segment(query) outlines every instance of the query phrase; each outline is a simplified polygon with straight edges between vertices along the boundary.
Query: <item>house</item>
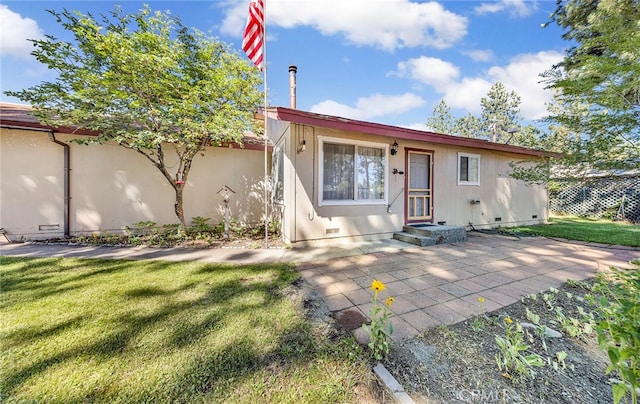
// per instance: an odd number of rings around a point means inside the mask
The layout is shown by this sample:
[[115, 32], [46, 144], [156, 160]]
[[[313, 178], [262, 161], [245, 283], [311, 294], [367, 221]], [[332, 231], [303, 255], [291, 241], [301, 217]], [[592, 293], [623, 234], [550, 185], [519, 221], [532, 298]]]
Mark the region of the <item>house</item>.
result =
[[[334, 238], [388, 238], [408, 225], [442, 224], [470, 229], [543, 223], [548, 219], [549, 195], [545, 185], [530, 185], [510, 177], [509, 162], [549, 157], [545, 152], [514, 146], [308, 112], [295, 109], [295, 66], [290, 71], [292, 100], [290, 108], [270, 107], [260, 113], [273, 149], [266, 163], [270, 168], [273, 189], [269, 214], [278, 218], [284, 241], [291, 243]], [[83, 233], [118, 231], [141, 221], [152, 221], [160, 225], [177, 222], [173, 210], [174, 190], [151, 164], [135, 152], [111, 144], [86, 146], [68, 142], [75, 137], [93, 135], [70, 128], [51, 128], [42, 126], [30, 115], [27, 107], [10, 104], [1, 104], [0, 141], [0, 226], [14, 239], [48, 238]], [[245, 138], [245, 148], [208, 147], [195, 161], [185, 191], [185, 218], [210, 217], [212, 223], [221, 222], [223, 215], [223, 198], [216, 192], [226, 185], [235, 191], [230, 202], [232, 215], [246, 222], [259, 222], [264, 219], [263, 186], [265, 159], [263, 139]]]
[[275, 107], [266, 109], [267, 136], [274, 145], [273, 160], [274, 202], [279, 212], [284, 240], [293, 243], [302, 241], [344, 237], [357, 238], [388, 237], [410, 224], [442, 224], [472, 228], [488, 228], [542, 223], [548, 219], [548, 191], [545, 185], [530, 185], [510, 177], [509, 162], [548, 157], [545, 152], [477, 139], [459, 137], [295, 110], [295, 65], [290, 70], [291, 108]]
[[[69, 141], [75, 138], [91, 136], [96, 134], [74, 128], [53, 128], [42, 125], [31, 115], [29, 106], [0, 102], [0, 227], [10, 240], [57, 238], [71, 235], [110, 232], [122, 232], [125, 227], [146, 221], [156, 222], [158, 226], [178, 223], [173, 209], [175, 198], [174, 190], [156, 168], [147, 160], [136, 152], [114, 144], [82, 145]], [[218, 192], [226, 185], [235, 192], [228, 203], [233, 217], [249, 223], [261, 223], [263, 215], [264, 141], [254, 136], [246, 136], [242, 148], [234, 144], [223, 147], [207, 147], [194, 161], [184, 192], [184, 209], [186, 222], [197, 216], [211, 218], [210, 225], [223, 221], [224, 199]], [[168, 160], [169, 166], [175, 162]]]

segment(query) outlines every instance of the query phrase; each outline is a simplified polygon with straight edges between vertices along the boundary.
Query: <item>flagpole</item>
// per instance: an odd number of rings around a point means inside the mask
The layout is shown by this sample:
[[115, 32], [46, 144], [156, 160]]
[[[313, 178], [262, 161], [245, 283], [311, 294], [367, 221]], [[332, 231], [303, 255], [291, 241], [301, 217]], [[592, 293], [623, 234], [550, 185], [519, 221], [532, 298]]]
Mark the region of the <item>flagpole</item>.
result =
[[268, 90], [267, 79], [266, 46], [266, 0], [251, 0], [249, 4], [249, 12], [243, 38], [242, 47], [251, 61], [263, 72], [264, 97], [263, 106], [264, 128], [264, 214], [265, 236], [265, 248], [268, 248], [268, 221], [269, 217], [268, 194], [268, 145], [267, 126], [268, 122], [267, 115]]
[[268, 176], [267, 178], [268, 170], [268, 166], [267, 162], [268, 156], [267, 152], [268, 148], [267, 123], [268, 125], [267, 112], [267, 104], [268, 100], [267, 93], [268, 89], [267, 84], [267, 69], [266, 40], [266, 5], [267, 1], [263, 1], [263, 15], [262, 34], [263, 42], [262, 40], [263, 64], [264, 102], [264, 108], [263, 112], [264, 118], [264, 191], [265, 233], [265, 248], [268, 248]]

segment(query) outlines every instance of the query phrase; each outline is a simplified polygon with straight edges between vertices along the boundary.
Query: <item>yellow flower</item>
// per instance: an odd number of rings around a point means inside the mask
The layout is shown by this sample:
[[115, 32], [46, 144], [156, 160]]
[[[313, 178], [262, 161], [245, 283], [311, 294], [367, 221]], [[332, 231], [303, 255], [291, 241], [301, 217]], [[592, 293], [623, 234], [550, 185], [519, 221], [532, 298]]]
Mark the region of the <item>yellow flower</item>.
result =
[[485, 299], [481, 296], [476, 299], [481, 303], [484, 303]]
[[505, 320], [505, 321], [507, 324], [511, 324], [513, 321], [510, 317], [506, 317]]
[[385, 303], [386, 305], [390, 307], [394, 301], [394, 298], [390, 296], [386, 298]]
[[386, 287], [385, 284], [380, 281], [376, 279], [375, 278], [372, 282], [371, 287], [375, 292], [379, 292], [383, 291]]

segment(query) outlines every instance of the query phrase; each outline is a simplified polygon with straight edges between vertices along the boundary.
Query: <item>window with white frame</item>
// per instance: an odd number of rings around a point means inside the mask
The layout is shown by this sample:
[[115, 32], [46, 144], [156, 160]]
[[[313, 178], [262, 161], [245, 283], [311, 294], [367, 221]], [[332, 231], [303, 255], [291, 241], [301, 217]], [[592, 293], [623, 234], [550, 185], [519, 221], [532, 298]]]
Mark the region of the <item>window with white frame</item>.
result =
[[361, 142], [335, 138], [319, 137], [319, 170], [320, 182], [319, 205], [362, 204], [386, 204], [387, 198], [387, 161], [388, 145], [369, 142]]
[[458, 153], [458, 185], [480, 185], [480, 155], [464, 153]]

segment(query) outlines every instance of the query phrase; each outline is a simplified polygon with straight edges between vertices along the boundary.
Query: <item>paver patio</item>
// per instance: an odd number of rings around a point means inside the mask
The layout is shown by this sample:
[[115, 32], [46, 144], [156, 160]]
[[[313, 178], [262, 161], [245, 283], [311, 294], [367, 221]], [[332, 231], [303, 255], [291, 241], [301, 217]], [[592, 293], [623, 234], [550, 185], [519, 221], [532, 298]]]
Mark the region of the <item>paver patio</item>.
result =
[[472, 234], [465, 243], [409, 248], [393, 252], [382, 252], [307, 263], [299, 265], [302, 276], [320, 291], [329, 307], [338, 317], [346, 311], [368, 317], [372, 306], [371, 280], [378, 279], [386, 284], [386, 290], [381, 293], [381, 297], [394, 296], [391, 321], [395, 329], [393, 336], [395, 342], [417, 334], [422, 329], [443, 324], [449, 325], [478, 314], [479, 306], [477, 298], [481, 295], [485, 300], [484, 305], [485, 311], [492, 311], [516, 302], [524, 295], [560, 286], [568, 280], [583, 280], [594, 276], [596, 271], [615, 267], [628, 267], [630, 259], [640, 259], [640, 250], [623, 247], [596, 245], [537, 237], [519, 239], [512, 237]]

